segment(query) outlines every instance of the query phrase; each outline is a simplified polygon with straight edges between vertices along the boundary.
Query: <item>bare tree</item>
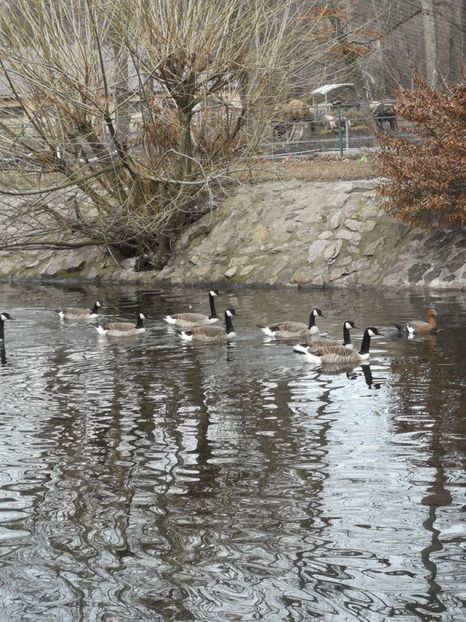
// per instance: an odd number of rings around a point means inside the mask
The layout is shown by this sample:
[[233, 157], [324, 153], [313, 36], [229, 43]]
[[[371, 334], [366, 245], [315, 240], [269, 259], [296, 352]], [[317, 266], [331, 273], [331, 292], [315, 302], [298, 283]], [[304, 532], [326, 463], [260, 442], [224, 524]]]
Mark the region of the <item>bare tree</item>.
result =
[[149, 254], [155, 267], [163, 266], [181, 229], [213, 205], [215, 194], [227, 191], [235, 172], [246, 168], [257, 146], [273, 108], [303, 63], [311, 64], [324, 55], [328, 46], [322, 40], [309, 48], [305, 59], [295, 37], [299, 21], [294, 19], [301, 3], [291, 0], [279, 3], [268, 0], [217, 0], [114, 0], [18, 0], [0, 5], [0, 83], [21, 112], [13, 121], [0, 117], [0, 155], [10, 166], [0, 174], [0, 194], [8, 198], [1, 209], [0, 248], [83, 246], [89, 244], [106, 244], [130, 255]]

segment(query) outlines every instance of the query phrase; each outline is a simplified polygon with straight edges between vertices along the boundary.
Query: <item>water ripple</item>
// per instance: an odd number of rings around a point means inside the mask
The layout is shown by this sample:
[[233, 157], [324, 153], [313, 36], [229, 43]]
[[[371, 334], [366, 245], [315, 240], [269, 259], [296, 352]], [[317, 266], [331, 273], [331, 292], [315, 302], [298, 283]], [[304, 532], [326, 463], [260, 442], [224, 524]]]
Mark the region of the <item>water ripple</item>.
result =
[[[266, 342], [254, 325], [264, 319], [304, 318], [315, 304], [327, 312], [322, 328], [339, 336], [341, 319], [349, 310], [359, 326], [388, 324], [389, 320], [421, 313], [426, 300], [409, 294], [374, 295], [370, 310], [359, 292], [224, 292], [219, 307], [234, 305], [241, 313], [236, 322], [238, 338], [234, 346], [183, 346], [176, 332], [160, 320], [164, 314], [191, 306], [206, 311], [205, 291], [158, 289], [30, 286], [0, 285], [3, 304], [17, 319], [8, 324], [0, 374], [0, 618], [7, 620], [107, 621], [160, 620], [310, 620], [382, 622], [387, 619], [460, 620], [466, 599], [464, 588], [464, 469], [460, 467], [466, 436], [461, 406], [465, 391], [463, 298], [443, 293], [437, 304], [445, 327], [437, 336], [409, 340], [386, 336], [375, 340], [371, 364], [344, 370], [317, 369], [303, 363], [287, 343]], [[91, 324], [59, 322], [53, 309], [60, 306], [85, 305], [96, 298], [105, 300], [104, 316], [131, 320], [139, 307], [150, 313], [146, 333], [131, 339], [100, 338]]]

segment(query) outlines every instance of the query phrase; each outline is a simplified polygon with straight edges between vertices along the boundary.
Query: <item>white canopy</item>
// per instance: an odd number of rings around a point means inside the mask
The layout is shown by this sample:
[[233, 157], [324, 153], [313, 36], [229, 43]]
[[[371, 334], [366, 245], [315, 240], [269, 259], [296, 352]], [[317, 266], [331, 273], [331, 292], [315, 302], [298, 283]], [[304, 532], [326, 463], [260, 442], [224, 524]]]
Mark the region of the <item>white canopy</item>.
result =
[[343, 87], [354, 87], [354, 83], [342, 83], [338, 84], [327, 84], [320, 87], [316, 89], [311, 92], [311, 95], [325, 95], [332, 91], [333, 90]]

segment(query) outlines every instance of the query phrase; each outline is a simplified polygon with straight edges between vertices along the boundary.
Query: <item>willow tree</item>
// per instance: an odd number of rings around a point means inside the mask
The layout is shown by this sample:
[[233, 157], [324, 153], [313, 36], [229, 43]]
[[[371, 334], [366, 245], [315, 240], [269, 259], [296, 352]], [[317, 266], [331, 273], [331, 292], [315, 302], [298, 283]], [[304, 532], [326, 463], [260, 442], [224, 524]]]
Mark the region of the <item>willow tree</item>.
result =
[[149, 255], [155, 268], [165, 265], [174, 240], [185, 225], [213, 206], [217, 192], [227, 192], [235, 172], [245, 169], [258, 144], [273, 108], [301, 64], [310, 64], [325, 54], [326, 46], [320, 42], [303, 55], [296, 38], [300, 1], [240, 0], [114, 0], [18, 0], [0, 5], [0, 76], [3, 92], [15, 106], [16, 116], [8, 119], [7, 108], [0, 109], [0, 156], [7, 165], [0, 173], [0, 191], [2, 195], [0, 248], [72, 247], [93, 244], [115, 247], [129, 255]]

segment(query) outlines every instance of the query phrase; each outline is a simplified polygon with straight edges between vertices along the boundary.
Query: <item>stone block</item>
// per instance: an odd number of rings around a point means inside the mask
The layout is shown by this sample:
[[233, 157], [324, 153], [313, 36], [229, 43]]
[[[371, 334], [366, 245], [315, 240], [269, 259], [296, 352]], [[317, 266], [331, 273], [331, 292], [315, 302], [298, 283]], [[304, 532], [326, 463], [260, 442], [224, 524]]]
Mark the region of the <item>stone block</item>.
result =
[[332, 263], [338, 256], [342, 248], [342, 244], [341, 240], [335, 240], [337, 241], [330, 242], [327, 246], [324, 251], [324, 260], [328, 263]]

